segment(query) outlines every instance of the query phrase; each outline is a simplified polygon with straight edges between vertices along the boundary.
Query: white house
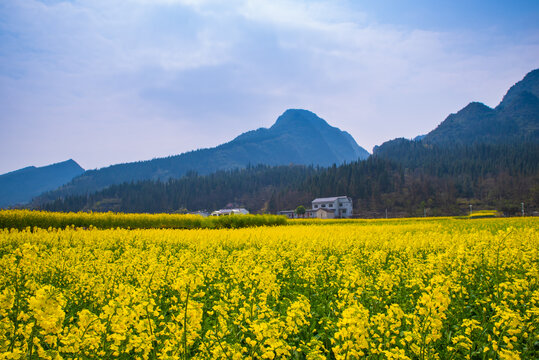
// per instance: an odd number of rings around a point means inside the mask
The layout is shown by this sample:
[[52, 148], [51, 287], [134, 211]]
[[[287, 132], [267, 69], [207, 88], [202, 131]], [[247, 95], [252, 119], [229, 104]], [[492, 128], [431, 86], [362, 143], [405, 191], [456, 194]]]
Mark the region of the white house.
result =
[[320, 209], [326, 210], [330, 210], [335, 218], [347, 218], [352, 216], [353, 207], [353, 203], [351, 198], [346, 196], [336, 196], [338, 197], [319, 198], [312, 200], [312, 210], [316, 211]]
[[222, 209], [211, 212], [211, 216], [219, 216], [238, 215], [242, 215], [249, 214], [249, 211], [244, 208], [236, 208], [232, 209]]

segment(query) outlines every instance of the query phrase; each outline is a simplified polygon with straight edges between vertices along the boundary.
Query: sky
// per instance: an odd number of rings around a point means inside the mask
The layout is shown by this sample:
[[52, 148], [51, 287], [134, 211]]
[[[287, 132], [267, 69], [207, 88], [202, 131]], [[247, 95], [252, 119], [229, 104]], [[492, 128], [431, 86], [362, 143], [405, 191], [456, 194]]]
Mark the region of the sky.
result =
[[397, 137], [411, 138], [431, 131], [450, 114], [476, 100], [494, 108], [510, 87], [539, 65], [539, 1], [450, 1], [428, 0], [411, 1], [311, 0], [94, 0], [90, 1], [28, 0], [1, 0], [0, 8], [0, 174], [30, 165], [41, 166], [72, 158], [87, 170], [119, 163], [150, 159], [218, 145], [246, 131], [269, 126], [288, 108], [308, 109], [353, 136], [359, 145], [372, 152], [372, 147]]

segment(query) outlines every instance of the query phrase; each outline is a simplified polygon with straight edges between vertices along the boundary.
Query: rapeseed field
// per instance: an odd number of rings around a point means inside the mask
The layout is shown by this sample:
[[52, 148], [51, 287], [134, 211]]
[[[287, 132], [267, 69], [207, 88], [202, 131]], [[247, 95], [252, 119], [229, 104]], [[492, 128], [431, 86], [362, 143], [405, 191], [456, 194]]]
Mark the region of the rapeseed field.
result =
[[539, 222], [533, 218], [464, 220], [447, 218], [427, 220], [418, 219], [367, 221], [304, 221], [281, 226], [234, 229], [105, 229], [87, 228], [0, 230], [0, 359], [414, 359], [539, 359]]

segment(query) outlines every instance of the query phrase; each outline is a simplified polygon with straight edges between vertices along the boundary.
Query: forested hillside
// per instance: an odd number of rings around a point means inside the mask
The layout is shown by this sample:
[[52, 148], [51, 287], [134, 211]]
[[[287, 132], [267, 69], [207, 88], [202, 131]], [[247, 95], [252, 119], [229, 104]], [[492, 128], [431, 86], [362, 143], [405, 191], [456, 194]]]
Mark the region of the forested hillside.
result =
[[477, 208], [494, 208], [513, 215], [519, 211], [521, 202], [525, 202], [529, 211], [537, 209], [539, 204], [539, 181], [538, 174], [539, 144], [466, 145], [456, 146], [451, 149], [433, 146], [428, 147], [421, 143], [402, 141], [402, 147], [393, 153], [380, 153], [366, 160], [328, 168], [316, 168], [308, 166], [255, 166], [240, 170], [224, 171], [202, 176], [192, 172], [183, 178], [165, 182], [153, 181], [120, 184], [87, 196], [72, 196], [36, 206], [45, 210], [77, 211], [82, 210], [140, 212], [168, 212], [220, 208], [228, 205], [241, 205], [253, 212], [274, 212], [285, 209], [293, 209], [299, 205], [310, 206], [310, 200], [320, 196], [345, 195], [353, 197], [355, 211], [362, 216], [381, 216], [387, 207], [390, 216], [421, 216], [426, 207], [428, 215], [453, 215], [465, 213], [471, 203]]

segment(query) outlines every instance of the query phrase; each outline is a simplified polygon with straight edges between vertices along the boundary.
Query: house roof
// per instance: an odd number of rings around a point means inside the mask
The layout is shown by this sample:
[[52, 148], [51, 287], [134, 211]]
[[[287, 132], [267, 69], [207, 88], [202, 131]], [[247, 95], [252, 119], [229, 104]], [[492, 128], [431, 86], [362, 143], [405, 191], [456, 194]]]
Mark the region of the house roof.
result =
[[325, 202], [333, 202], [337, 200], [338, 199], [348, 199], [348, 197], [346, 196], [338, 196], [336, 197], [318, 198], [313, 200], [312, 203]]

